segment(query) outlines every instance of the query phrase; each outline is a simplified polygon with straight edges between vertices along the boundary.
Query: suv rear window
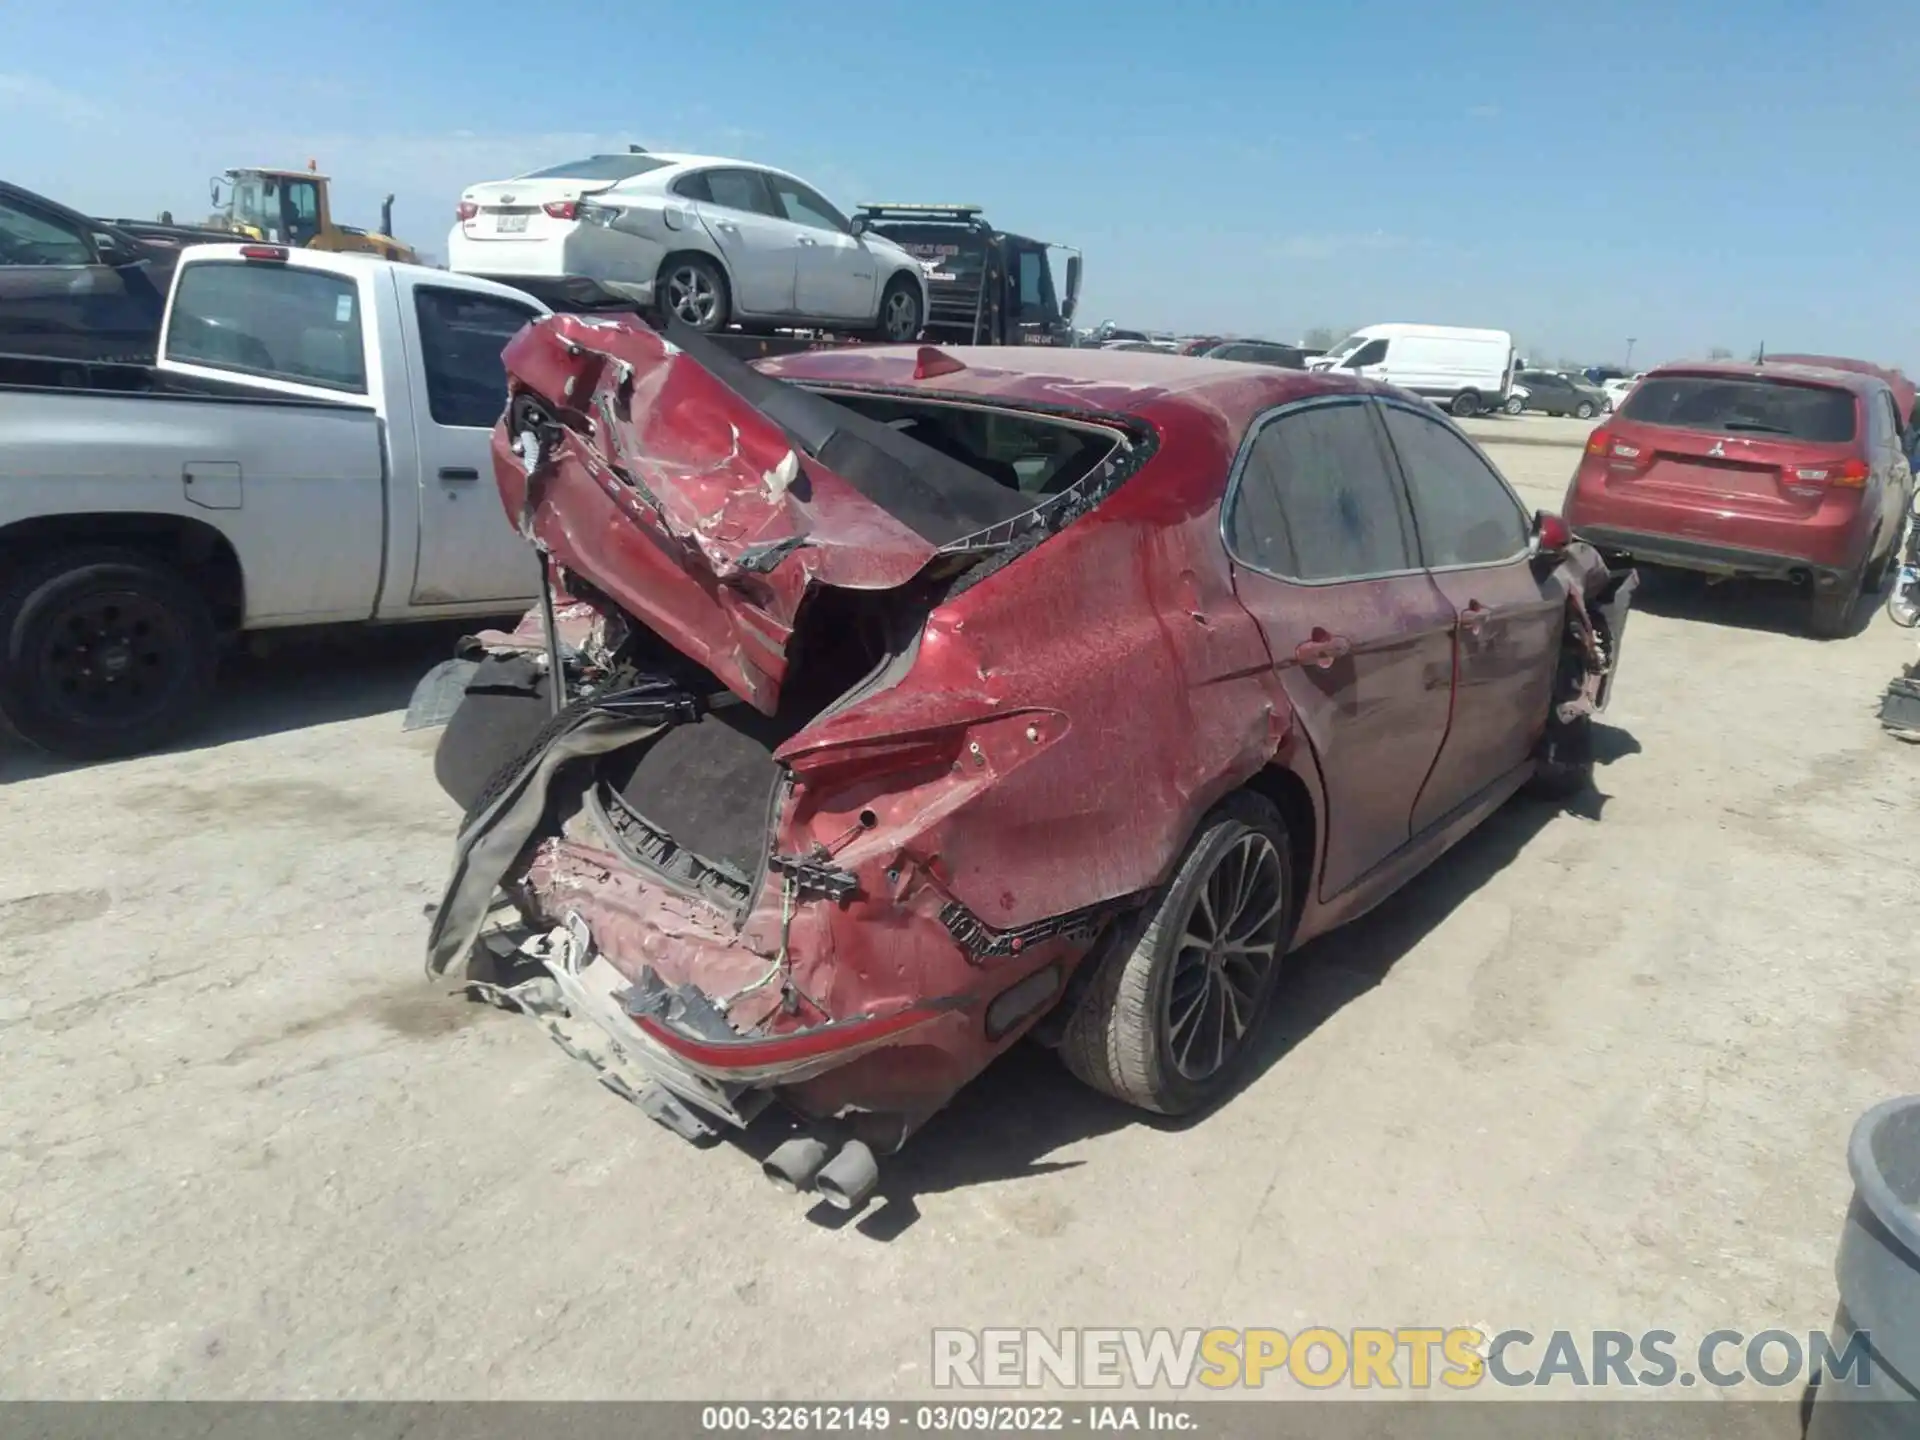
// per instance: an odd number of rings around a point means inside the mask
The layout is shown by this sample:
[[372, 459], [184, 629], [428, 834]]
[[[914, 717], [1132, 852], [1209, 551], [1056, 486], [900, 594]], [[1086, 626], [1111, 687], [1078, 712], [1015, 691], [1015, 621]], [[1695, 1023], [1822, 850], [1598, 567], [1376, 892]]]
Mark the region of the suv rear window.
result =
[[353, 279], [322, 271], [244, 260], [199, 262], [185, 267], [176, 285], [166, 351], [167, 359], [360, 394], [367, 393], [367, 378], [358, 287]]
[[1639, 382], [1617, 413], [1622, 420], [1718, 433], [1774, 436], [1815, 443], [1847, 443], [1857, 438], [1856, 401], [1851, 391], [1829, 387], [1767, 380], [1676, 375], [1647, 377]]

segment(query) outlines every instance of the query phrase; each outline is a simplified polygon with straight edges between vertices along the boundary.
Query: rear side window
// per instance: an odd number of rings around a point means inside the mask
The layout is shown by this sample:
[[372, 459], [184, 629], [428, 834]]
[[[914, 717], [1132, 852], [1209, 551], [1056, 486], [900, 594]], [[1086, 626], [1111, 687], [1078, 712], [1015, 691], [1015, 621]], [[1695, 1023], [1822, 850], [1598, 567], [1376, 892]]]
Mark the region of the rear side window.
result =
[[591, 156], [528, 173], [520, 178], [562, 178], [616, 182], [666, 167], [673, 162], [643, 155], [616, 155]]
[[704, 192], [690, 197], [709, 201], [721, 207], [743, 212], [785, 218], [784, 213], [776, 209], [762, 177], [755, 172], [744, 170], [712, 170], [700, 177], [706, 182]]
[[166, 355], [168, 359], [359, 394], [368, 391], [360, 299], [354, 280], [330, 273], [280, 264], [241, 262], [202, 262], [184, 268], [177, 283]]
[[1851, 391], [1832, 387], [1746, 378], [1675, 375], [1649, 376], [1641, 380], [1617, 412], [1622, 420], [1718, 433], [1768, 435], [1815, 443], [1848, 443], [1857, 437], [1856, 399]]
[[1505, 483], [1469, 445], [1440, 420], [1389, 405], [1382, 408], [1388, 433], [1405, 475], [1423, 558], [1429, 567], [1438, 568], [1492, 564], [1516, 559], [1528, 549], [1531, 529], [1528, 518]]
[[531, 308], [491, 296], [424, 286], [416, 291], [416, 308], [431, 417], [436, 424], [449, 427], [490, 428], [498, 420], [505, 405], [507, 385], [501, 353], [508, 342], [538, 313]]
[[1392, 472], [1365, 402], [1315, 406], [1275, 418], [1258, 433], [1238, 480], [1227, 522], [1229, 549], [1243, 562], [1283, 578], [1312, 582], [1330, 582], [1415, 569], [1399, 482]]

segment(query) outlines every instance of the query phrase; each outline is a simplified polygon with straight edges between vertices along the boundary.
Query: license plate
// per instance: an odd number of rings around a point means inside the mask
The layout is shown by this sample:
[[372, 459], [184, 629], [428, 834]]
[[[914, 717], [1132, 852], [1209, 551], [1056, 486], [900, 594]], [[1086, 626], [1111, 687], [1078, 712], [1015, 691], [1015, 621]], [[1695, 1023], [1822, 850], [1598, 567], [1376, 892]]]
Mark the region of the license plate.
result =
[[497, 233], [523, 233], [527, 230], [528, 214], [520, 213], [518, 214], [502, 214], [497, 217], [496, 226]]

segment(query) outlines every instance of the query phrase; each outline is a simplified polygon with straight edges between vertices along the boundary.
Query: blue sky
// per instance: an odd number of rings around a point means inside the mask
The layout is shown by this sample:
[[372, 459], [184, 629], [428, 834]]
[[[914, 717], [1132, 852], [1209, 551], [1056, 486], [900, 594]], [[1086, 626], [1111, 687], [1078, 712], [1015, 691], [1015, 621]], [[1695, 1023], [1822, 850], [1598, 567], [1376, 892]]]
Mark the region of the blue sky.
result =
[[1912, 302], [1920, 226], [1920, 38], [1895, 8], [1852, 0], [1549, 4], [1088, 3], [722, 3], [531, 7], [518, 0], [335, 0], [323, 7], [213, 0], [70, 0], [58, 6], [10, 6], [0, 64], [0, 175], [99, 214], [200, 216], [210, 173], [237, 164], [318, 164], [336, 177], [340, 218], [369, 225], [391, 189], [401, 236], [438, 253], [462, 186], [631, 141], [762, 159], [806, 176], [845, 207], [867, 198], [978, 201], [1003, 226], [1082, 246], [1088, 258], [1084, 321], [1274, 335], [1398, 320], [1507, 327], [1536, 356], [1618, 360], [1632, 335], [1636, 362], [1752, 346], [1851, 353], [1920, 370], [1920, 326]]

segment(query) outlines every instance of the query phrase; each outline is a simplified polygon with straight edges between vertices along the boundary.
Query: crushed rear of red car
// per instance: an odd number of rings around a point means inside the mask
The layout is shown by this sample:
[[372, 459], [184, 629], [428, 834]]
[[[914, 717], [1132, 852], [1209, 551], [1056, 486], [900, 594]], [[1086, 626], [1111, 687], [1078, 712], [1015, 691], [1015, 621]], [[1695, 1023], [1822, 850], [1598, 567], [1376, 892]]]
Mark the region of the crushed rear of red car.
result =
[[739, 1129], [778, 1099], [801, 1127], [766, 1163], [773, 1178], [855, 1207], [874, 1189], [876, 1165], [1010, 1044], [1036, 1034], [1089, 1083], [1150, 1110], [1186, 1112], [1219, 1097], [1245, 1059], [1288, 949], [1380, 902], [1529, 779], [1576, 768], [1586, 720], [1607, 698], [1632, 586], [1550, 519], [1534, 524], [1488, 466], [1484, 510], [1457, 518], [1489, 563], [1436, 578], [1414, 554], [1413, 524], [1342, 504], [1325, 521], [1363, 546], [1383, 523], [1412, 569], [1311, 588], [1259, 574], [1232, 555], [1260, 525], [1222, 518], [1230, 477], [1247, 470], [1252, 432], [1276, 413], [1343, 430], [1383, 484], [1399, 484], [1392, 425], [1452, 465], [1485, 462], [1431, 407], [1346, 378], [1115, 352], [860, 348], [744, 365], [695, 335], [555, 316], [530, 325], [505, 352], [512, 394], [493, 447], [506, 512], [549, 562], [553, 617], [479, 640], [480, 664], [441, 742], [436, 773], [467, 812], [429, 944], [429, 967], [537, 1019], [615, 1090], [688, 1139]]
[[1803, 583], [1812, 594], [1810, 629], [1829, 638], [1846, 632], [1861, 592], [1879, 587], [1892, 561], [1912, 484], [1904, 443], [1913, 398], [1910, 385], [1898, 391], [1879, 367], [1843, 368], [1771, 362], [1761, 365], [1718, 363], [1671, 365], [1648, 372], [1609, 421], [1591, 434], [1562, 509], [1577, 533], [1603, 550], [1641, 564]]

